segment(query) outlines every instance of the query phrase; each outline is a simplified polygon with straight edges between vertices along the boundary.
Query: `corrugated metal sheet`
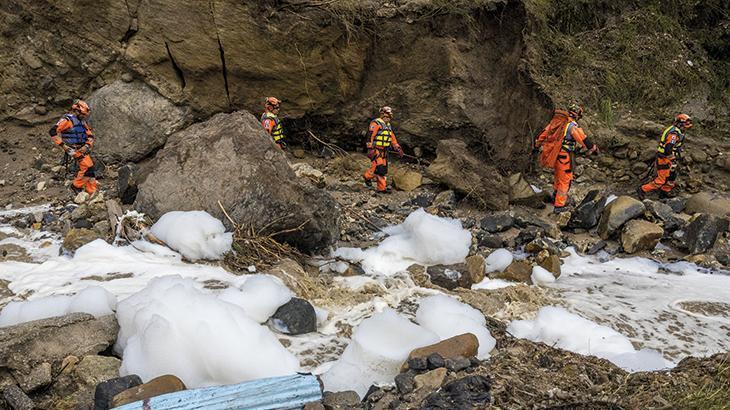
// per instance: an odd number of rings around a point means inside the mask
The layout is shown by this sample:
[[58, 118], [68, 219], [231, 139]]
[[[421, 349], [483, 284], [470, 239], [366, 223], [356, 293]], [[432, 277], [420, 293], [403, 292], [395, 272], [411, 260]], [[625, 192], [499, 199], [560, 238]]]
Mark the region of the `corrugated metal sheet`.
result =
[[300, 409], [305, 403], [321, 400], [322, 394], [319, 382], [315, 376], [307, 374], [294, 375], [256, 380], [228, 386], [220, 386], [175, 392], [114, 408], [117, 410], [189, 410], [196, 409], [217, 410], [240, 409], [254, 410], [277, 409]]

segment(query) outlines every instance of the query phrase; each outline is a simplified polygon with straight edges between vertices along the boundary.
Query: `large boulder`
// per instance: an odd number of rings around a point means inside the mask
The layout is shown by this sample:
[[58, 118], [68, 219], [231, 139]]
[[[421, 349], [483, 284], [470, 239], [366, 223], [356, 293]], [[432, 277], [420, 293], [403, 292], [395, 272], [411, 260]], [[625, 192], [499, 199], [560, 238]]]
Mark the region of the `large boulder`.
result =
[[607, 198], [603, 195], [601, 195], [599, 190], [591, 190], [584, 198], [583, 200], [572, 213], [570, 219], [567, 224], [567, 228], [574, 229], [578, 228], [587, 229], [591, 229], [597, 225], [606, 203]]
[[118, 162], [139, 161], [164, 145], [169, 135], [182, 128], [186, 123], [187, 110], [177, 106], [141, 82], [126, 83], [118, 81], [94, 91], [88, 102], [91, 109], [90, 122], [97, 138], [96, 152], [105, 159]]
[[648, 212], [649, 212], [656, 222], [661, 223], [666, 232], [672, 232], [684, 225], [684, 221], [676, 215], [673, 209], [668, 205], [664, 203], [647, 199], [643, 201]]
[[494, 167], [474, 155], [473, 149], [468, 148], [464, 141], [453, 139], [439, 141], [437, 152], [437, 158], [427, 169], [428, 176], [434, 180], [462, 193], [476, 205], [489, 210], [507, 210], [509, 200], [507, 186], [504, 179]]
[[139, 184], [135, 208], [155, 218], [169, 211], [203, 210], [228, 223], [218, 202], [237, 223], [259, 229], [267, 227], [266, 234], [288, 230], [276, 237], [308, 252], [322, 249], [334, 243], [339, 237], [340, 208], [327, 192], [299, 181], [287, 163], [284, 153], [276, 147], [260, 126], [259, 122], [249, 113], [240, 111], [228, 114], [218, 114], [211, 118], [170, 136], [166, 145], [156, 156], [144, 181]]
[[[69, 356], [83, 357], [87, 355], [94, 355], [107, 349], [115, 342], [118, 331], [117, 319], [112, 315], [97, 318], [85, 313], [74, 313], [67, 316], [38, 320], [7, 327], [0, 328], [0, 369], [6, 369], [25, 391], [31, 391], [50, 382], [51, 375], [58, 374], [61, 370], [64, 359]], [[49, 377], [39, 377], [45, 374]]]
[[694, 195], [687, 200], [685, 210], [688, 214], [701, 213], [710, 214], [718, 216], [726, 216], [730, 215], [730, 199], [714, 194], [707, 192], [701, 192]]
[[700, 214], [691, 221], [687, 227], [684, 238], [685, 244], [691, 254], [703, 253], [712, 248], [720, 234], [728, 229], [728, 219], [709, 214]]
[[628, 196], [620, 196], [606, 206], [603, 211], [598, 226], [598, 233], [603, 240], [607, 239], [619, 230], [626, 222], [643, 214], [645, 210], [645, 205], [636, 199]]
[[631, 220], [625, 224], [621, 237], [621, 241], [625, 252], [630, 253], [634, 253], [643, 250], [653, 250], [656, 246], [664, 234], [664, 230], [659, 225], [643, 220]]

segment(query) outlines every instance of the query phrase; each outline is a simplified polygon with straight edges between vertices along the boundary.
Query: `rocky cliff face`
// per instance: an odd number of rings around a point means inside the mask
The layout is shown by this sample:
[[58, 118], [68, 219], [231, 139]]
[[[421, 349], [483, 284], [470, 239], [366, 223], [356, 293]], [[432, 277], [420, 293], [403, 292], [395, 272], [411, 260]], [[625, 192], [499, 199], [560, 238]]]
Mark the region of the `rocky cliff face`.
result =
[[434, 150], [440, 139], [457, 137], [466, 140], [477, 152], [502, 161], [528, 149], [530, 135], [548, 115], [548, 103], [525, 73], [523, 32], [527, 18], [522, 2], [494, 0], [448, 4], [432, 1], [404, 1], [397, 6], [385, 2], [237, 1], [104, 0], [97, 2], [52, 0], [48, 2], [21, 0], [0, 6], [4, 29], [0, 41], [5, 51], [0, 62], [9, 69], [0, 86], [3, 116], [15, 116], [32, 105], [65, 105], [71, 98], [87, 96], [89, 92], [123, 77], [138, 77], [175, 103], [190, 106], [199, 120], [218, 112], [240, 110], [259, 111], [262, 97], [273, 94], [284, 100], [283, 112], [289, 116], [288, 126], [294, 131], [309, 126], [350, 148], [361, 142], [359, 135], [379, 105], [389, 104], [395, 108], [400, 140], [406, 146]]

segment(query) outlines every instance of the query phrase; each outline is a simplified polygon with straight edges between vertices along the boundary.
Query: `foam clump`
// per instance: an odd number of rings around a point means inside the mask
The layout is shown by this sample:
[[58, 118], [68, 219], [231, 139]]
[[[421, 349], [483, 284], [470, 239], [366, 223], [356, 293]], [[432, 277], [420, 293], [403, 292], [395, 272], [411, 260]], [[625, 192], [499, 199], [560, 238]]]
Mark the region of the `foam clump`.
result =
[[446, 295], [435, 295], [421, 299], [416, 315], [416, 321], [423, 327], [437, 334], [441, 340], [466, 333], [473, 333], [479, 341], [478, 358], [483, 360], [489, 358], [490, 352], [496, 346], [496, 341], [485, 326], [486, 320], [483, 314], [472, 307]]
[[219, 299], [236, 305], [244, 309], [249, 317], [260, 323], [266, 322], [276, 311], [280, 307], [288, 302], [294, 294], [277, 278], [271, 275], [259, 274], [248, 277], [240, 289], [230, 287], [225, 290], [219, 295]]
[[512, 253], [508, 249], [501, 248], [494, 251], [485, 259], [486, 267], [486, 273], [497, 272], [502, 272], [512, 263], [514, 258]]
[[208, 293], [196, 282], [175, 275], [152, 279], [145, 288], [119, 303], [117, 313], [120, 329], [115, 349], [123, 358], [120, 375], [137, 374], [145, 381], [164, 374], [174, 374], [182, 379], [187, 386], [192, 388], [236, 383], [248, 380], [292, 374], [300, 369], [298, 359], [284, 348], [272, 332], [249, 317], [242, 307], [221, 300], [214, 294]]
[[554, 283], [556, 279], [552, 273], [545, 269], [539, 266], [534, 266], [532, 270], [531, 279], [532, 283], [536, 285], [544, 285]]
[[422, 209], [418, 209], [410, 214], [402, 224], [388, 227], [382, 230], [388, 235], [378, 246], [363, 251], [356, 248], [341, 248], [334, 251], [334, 256], [356, 262], [360, 262], [364, 271], [369, 274], [391, 275], [397, 272], [405, 270], [413, 264], [419, 264], [427, 266], [441, 264], [447, 265], [463, 262], [468, 255], [471, 242], [471, 233], [462, 227], [461, 223], [458, 219], [443, 218], [429, 214]]
[[328, 371], [321, 376], [325, 389], [332, 392], [354, 390], [362, 398], [373, 383], [392, 383], [394, 378], [400, 372], [400, 367], [412, 350], [438, 342], [439, 338], [436, 334], [411, 322], [389, 308], [362, 321], [353, 333], [352, 340], [341, 356]]
[[150, 232], [169, 246], [190, 260], [197, 260], [201, 259], [216, 260], [221, 259], [231, 248], [233, 237], [231, 232], [226, 233], [223, 223], [204, 211], [173, 211], [165, 214], [150, 228]]
[[7, 304], [0, 312], [0, 328], [30, 321], [65, 315], [78, 312], [88, 313], [98, 317], [113, 314], [117, 304], [116, 297], [101, 287], [91, 286], [84, 289], [75, 295], [54, 295], [27, 301], [14, 301]]
[[536, 341], [584, 355], [591, 355], [606, 359], [630, 372], [641, 371], [653, 371], [671, 367], [672, 363], [664, 359], [660, 353], [651, 349], [644, 349], [637, 351], [627, 337], [608, 327], [603, 326], [574, 314], [570, 313], [563, 308], [548, 306], [540, 309], [535, 320], [519, 320], [511, 322], [506, 331], [516, 337]]

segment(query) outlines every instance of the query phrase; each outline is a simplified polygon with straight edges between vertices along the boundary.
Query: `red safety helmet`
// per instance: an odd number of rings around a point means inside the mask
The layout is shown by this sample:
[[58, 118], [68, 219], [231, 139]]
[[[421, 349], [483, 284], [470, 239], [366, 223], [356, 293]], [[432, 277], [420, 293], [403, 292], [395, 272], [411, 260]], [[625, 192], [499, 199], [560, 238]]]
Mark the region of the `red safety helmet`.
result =
[[268, 97], [265, 101], [265, 106], [268, 107], [275, 108], [279, 108], [281, 101], [279, 100], [275, 97]]
[[82, 100], [77, 99], [73, 103], [71, 107], [72, 111], [77, 111], [80, 115], [88, 116], [90, 112], [90, 109], [87, 103]]
[[687, 129], [692, 127], [692, 120], [690, 116], [686, 114], [682, 113], [681, 113], [676, 116], [674, 121], [675, 125], [680, 126], [681, 126]]
[[568, 111], [571, 116], [576, 119], [580, 119], [584, 112], [584, 108], [577, 103], [571, 103], [568, 107]]

